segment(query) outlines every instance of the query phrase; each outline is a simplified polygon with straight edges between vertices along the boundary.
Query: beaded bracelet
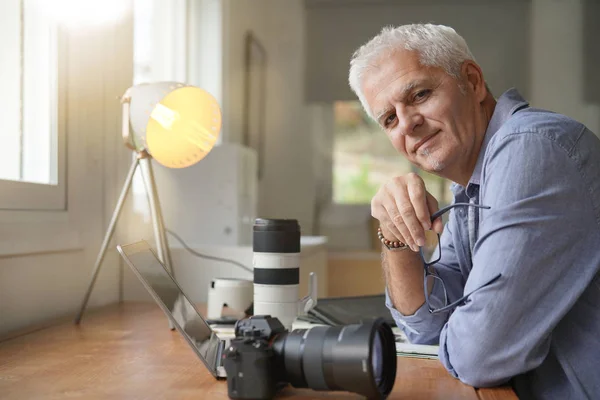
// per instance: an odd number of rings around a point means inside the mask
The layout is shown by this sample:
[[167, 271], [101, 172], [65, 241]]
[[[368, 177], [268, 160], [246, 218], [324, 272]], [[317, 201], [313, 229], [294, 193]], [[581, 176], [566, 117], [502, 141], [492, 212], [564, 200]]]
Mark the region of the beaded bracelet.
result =
[[380, 227], [378, 227], [377, 234], [379, 239], [384, 246], [389, 250], [393, 251], [404, 250], [408, 248], [410, 247], [406, 244], [400, 241], [391, 241], [387, 239], [385, 239], [382, 232]]

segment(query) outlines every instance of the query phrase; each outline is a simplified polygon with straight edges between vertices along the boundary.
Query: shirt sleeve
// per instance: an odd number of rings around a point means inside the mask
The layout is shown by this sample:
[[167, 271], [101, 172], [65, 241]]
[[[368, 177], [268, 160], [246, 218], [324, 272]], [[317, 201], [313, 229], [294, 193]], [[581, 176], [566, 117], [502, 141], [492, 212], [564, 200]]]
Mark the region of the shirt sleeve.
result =
[[[394, 307], [386, 286], [386, 304], [398, 327], [402, 329], [411, 343], [420, 344], [438, 344], [441, 330], [448, 318], [448, 313], [430, 314], [426, 301], [413, 315], [404, 315]], [[453, 215], [451, 215], [440, 238], [442, 253], [442, 258], [434, 266], [436, 272], [442, 279], [450, 302], [461, 297], [464, 285], [464, 280], [460, 271], [453, 243]], [[439, 303], [444, 296], [444, 289], [436, 279], [429, 297]]]
[[488, 148], [482, 172], [481, 203], [492, 207], [488, 210], [482, 210], [479, 237], [473, 251], [473, 267], [465, 286], [465, 293], [478, 288], [498, 273], [502, 275], [497, 281], [473, 293], [465, 304], [456, 309], [442, 330], [440, 337], [440, 359], [451, 374], [468, 384], [478, 387], [498, 385], [541, 364], [548, 354], [552, 330], [571, 308], [597, 272], [596, 268], [591, 268], [582, 255], [589, 254], [588, 243], [580, 239], [597, 231], [593, 206], [578, 164], [568, 151], [549, 137], [536, 133], [511, 134], [500, 139]]

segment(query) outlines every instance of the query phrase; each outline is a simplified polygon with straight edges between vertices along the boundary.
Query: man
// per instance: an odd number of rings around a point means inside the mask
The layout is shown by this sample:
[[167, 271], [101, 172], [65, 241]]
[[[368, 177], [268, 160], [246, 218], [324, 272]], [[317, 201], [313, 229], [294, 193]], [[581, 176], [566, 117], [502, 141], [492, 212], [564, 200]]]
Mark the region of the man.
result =
[[[454, 203], [467, 203], [452, 209], [443, 228], [441, 218], [430, 219], [439, 206], [417, 174], [397, 176], [381, 187], [372, 201], [372, 215], [380, 221], [380, 237], [383, 243], [383, 268], [387, 283], [387, 303], [397, 323], [414, 343], [440, 343], [439, 358], [451, 374], [468, 384], [479, 387], [512, 383], [521, 398], [600, 399], [600, 140], [583, 125], [562, 115], [531, 108], [514, 88], [495, 99], [489, 91], [482, 72], [463, 39], [452, 28], [427, 24], [387, 28], [355, 52], [351, 62], [349, 82], [368, 114], [378, 122], [395, 148], [417, 167], [453, 181]], [[428, 277], [424, 277], [424, 262], [419, 251], [428, 230], [442, 232], [438, 262], [426, 267]]]

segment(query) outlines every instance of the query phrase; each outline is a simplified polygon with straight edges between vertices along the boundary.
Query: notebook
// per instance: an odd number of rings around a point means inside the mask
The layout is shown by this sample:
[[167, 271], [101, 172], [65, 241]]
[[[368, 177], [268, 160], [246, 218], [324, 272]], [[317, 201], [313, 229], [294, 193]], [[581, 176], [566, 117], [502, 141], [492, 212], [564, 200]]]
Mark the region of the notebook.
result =
[[361, 323], [368, 319], [373, 319], [378, 317], [382, 318], [392, 326], [396, 325], [389, 311], [385, 305], [385, 294], [375, 295], [346, 297], [326, 298], [319, 298], [316, 306], [308, 312], [310, 315], [325, 324], [335, 326]]

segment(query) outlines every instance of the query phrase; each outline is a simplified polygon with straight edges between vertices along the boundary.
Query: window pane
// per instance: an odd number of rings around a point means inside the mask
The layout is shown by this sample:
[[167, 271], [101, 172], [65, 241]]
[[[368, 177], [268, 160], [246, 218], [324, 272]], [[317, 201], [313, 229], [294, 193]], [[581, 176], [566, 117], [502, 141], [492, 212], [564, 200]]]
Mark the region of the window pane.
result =
[[56, 125], [57, 105], [56, 74], [56, 30], [48, 17], [40, 12], [39, 1], [25, 0], [24, 53], [23, 63], [24, 71], [23, 94], [23, 118], [22, 163], [22, 181], [51, 184], [57, 184], [57, 164], [56, 159], [57, 149], [56, 142], [57, 138]]
[[2, 115], [0, 122], [0, 179], [49, 184], [57, 184], [57, 107], [56, 30], [49, 18], [39, 11], [39, 2], [35, 0], [3, 0], [2, 13], [0, 13], [0, 41], [3, 45], [3, 60], [0, 64], [0, 79], [4, 92], [0, 100]]
[[405, 174], [414, 171], [423, 177], [428, 191], [437, 198], [440, 205], [447, 204], [451, 201], [451, 194], [448, 181], [436, 176], [416, 169], [400, 154], [394, 149], [386, 135], [376, 123], [366, 115], [359, 101], [335, 102], [334, 107], [335, 122], [334, 127], [333, 162], [333, 197], [334, 203], [343, 204], [368, 204], [381, 185], [394, 176]]
[[0, 14], [0, 42], [2, 50], [2, 62], [0, 62], [0, 85], [3, 89], [3, 94], [0, 98], [0, 107], [2, 117], [0, 119], [0, 179], [18, 180], [20, 176], [20, 112], [20, 87], [21, 73], [20, 66], [21, 42], [20, 38], [21, 20], [20, 0], [4, 0]]
[[134, 84], [144, 83], [152, 81], [152, 65], [155, 43], [153, 43], [153, 33], [156, 28], [154, 24], [154, 2], [146, 0], [134, 0], [134, 49]]

